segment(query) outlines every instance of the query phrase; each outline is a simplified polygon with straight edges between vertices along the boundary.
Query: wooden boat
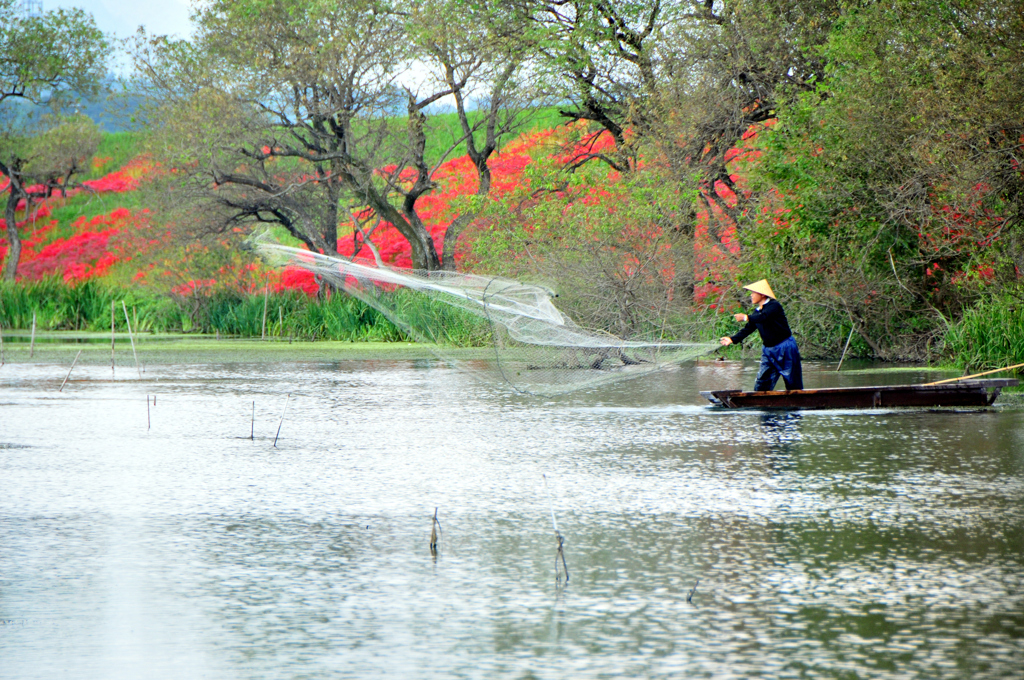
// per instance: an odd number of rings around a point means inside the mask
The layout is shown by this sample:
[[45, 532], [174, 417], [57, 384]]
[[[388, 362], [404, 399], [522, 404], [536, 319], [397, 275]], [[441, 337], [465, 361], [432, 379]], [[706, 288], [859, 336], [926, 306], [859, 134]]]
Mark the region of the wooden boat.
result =
[[988, 407], [997, 399], [1003, 387], [1018, 386], [1018, 379], [986, 379], [932, 384], [855, 387], [844, 387], [782, 391], [747, 392], [735, 390], [702, 391], [701, 394], [716, 406], [733, 409], [743, 408], [816, 409], [858, 408], [925, 407]]

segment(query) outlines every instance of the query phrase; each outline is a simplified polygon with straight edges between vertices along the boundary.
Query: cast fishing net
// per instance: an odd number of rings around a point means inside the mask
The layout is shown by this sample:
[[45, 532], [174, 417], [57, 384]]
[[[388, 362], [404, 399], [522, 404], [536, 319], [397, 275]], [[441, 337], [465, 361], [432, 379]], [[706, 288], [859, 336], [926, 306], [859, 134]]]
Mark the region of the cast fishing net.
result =
[[[430, 272], [399, 270], [319, 254], [266, 241], [256, 241], [256, 248], [268, 263], [278, 266], [290, 265], [304, 268], [378, 310], [411, 338], [428, 346], [437, 357], [490, 382], [502, 382], [519, 392], [537, 395], [550, 395], [640, 376], [704, 355], [717, 347], [713, 344], [632, 341], [578, 327], [554, 306], [552, 292], [546, 288], [506, 279], [445, 271]], [[473, 345], [475, 349], [453, 349], [459, 345]]]

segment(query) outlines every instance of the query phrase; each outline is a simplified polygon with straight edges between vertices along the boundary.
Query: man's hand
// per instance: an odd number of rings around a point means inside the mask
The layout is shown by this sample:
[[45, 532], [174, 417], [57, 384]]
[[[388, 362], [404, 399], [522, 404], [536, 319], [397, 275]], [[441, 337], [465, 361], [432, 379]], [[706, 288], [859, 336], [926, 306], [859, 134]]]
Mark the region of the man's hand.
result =
[[733, 342], [730, 337], [724, 337], [720, 338], [720, 345], [725, 346], [731, 345], [734, 343]]
[[742, 313], [738, 313], [734, 315], [734, 317], [737, 322], [747, 322], [748, 320], [748, 316]]

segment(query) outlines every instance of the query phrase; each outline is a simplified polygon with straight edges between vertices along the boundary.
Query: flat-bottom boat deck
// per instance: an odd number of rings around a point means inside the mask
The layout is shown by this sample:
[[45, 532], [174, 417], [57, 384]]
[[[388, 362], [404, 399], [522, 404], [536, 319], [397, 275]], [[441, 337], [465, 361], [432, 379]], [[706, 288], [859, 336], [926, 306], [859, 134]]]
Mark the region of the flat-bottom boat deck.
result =
[[783, 391], [746, 392], [735, 390], [702, 391], [701, 394], [716, 406], [731, 408], [827, 409], [844, 408], [937, 407], [983, 407], [992, 405], [1004, 387], [1017, 386], [1020, 382], [1016, 379], [990, 379], [986, 380], [965, 380], [960, 382], [932, 385], [902, 385], [859, 387], [844, 387]]

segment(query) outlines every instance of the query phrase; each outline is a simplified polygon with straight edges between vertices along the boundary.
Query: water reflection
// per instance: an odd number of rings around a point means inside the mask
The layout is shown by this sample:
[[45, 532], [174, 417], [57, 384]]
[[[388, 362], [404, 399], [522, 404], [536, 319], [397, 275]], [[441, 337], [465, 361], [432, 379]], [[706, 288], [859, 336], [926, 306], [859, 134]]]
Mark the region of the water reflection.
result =
[[[0, 620], [0, 677], [51, 678], [74, 667], [76, 677], [679, 677], [1015, 677], [1024, 658], [1024, 411], [998, 408], [985, 412], [723, 412], [705, 408], [697, 391], [752, 380], [753, 364], [701, 366], [588, 393], [535, 401], [475, 383], [438, 362], [308, 362], [297, 364], [149, 366], [146, 381], [109, 381], [109, 368], [85, 366], [73, 392], [59, 394], [43, 366], [4, 366], [0, 463]], [[571, 585], [555, 587], [552, 509], [564, 534]], [[436, 560], [428, 548], [433, 507], [440, 507], [445, 537]], [[287, 392], [293, 397], [277, 449], [271, 445]], [[145, 394], [159, 394], [147, 431]], [[256, 403], [255, 441], [249, 441], [252, 402]], [[541, 477], [550, 479], [550, 506]]]

